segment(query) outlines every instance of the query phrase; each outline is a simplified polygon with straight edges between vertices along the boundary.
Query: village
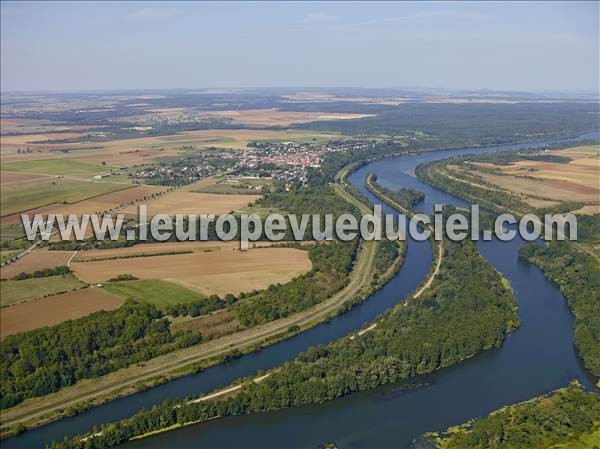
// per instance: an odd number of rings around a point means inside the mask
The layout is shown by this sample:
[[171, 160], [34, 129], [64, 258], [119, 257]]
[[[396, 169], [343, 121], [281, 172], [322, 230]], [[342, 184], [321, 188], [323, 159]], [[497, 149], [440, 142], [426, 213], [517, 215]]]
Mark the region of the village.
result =
[[361, 149], [369, 145], [369, 141], [357, 140], [345, 140], [323, 144], [284, 142], [249, 142], [247, 149], [243, 151], [229, 150], [215, 150], [205, 151], [197, 155], [167, 163], [162, 163], [157, 166], [145, 167], [137, 171], [134, 176], [134, 181], [140, 183], [166, 185], [182, 185], [191, 183], [203, 178], [219, 174], [226, 175], [234, 182], [236, 178], [243, 179], [264, 178], [282, 182], [287, 187], [293, 184], [305, 185], [307, 181], [308, 170], [320, 167], [325, 154], [350, 149]]

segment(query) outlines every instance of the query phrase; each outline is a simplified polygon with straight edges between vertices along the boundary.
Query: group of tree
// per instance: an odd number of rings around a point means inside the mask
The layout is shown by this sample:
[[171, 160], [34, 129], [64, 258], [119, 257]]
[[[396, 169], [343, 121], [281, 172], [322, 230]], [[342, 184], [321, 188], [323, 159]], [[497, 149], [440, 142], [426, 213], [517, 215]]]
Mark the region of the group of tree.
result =
[[591, 447], [578, 439], [583, 436], [585, 438], [593, 432], [600, 420], [600, 397], [597, 393], [584, 391], [579, 383], [573, 383], [567, 387], [546, 395], [534, 398], [528, 401], [505, 407], [494, 412], [488, 416], [451, 429], [444, 435], [429, 434], [440, 449], [531, 449], [557, 447]]
[[394, 262], [398, 256], [400, 249], [397, 243], [386, 239], [383, 239], [379, 244], [376, 255], [375, 264], [376, 274], [380, 275], [386, 272]]
[[55, 448], [105, 448], [115, 446], [134, 437], [175, 425], [206, 421], [218, 417], [271, 410], [311, 403], [319, 403], [362, 390], [371, 389], [379, 385], [427, 373], [458, 363], [483, 351], [501, 345], [506, 333], [518, 325], [515, 302], [510, 290], [505, 287], [499, 274], [480, 256], [472, 242], [446, 242], [442, 266], [432, 287], [418, 298], [409, 299], [405, 306], [400, 304], [383, 315], [375, 329], [354, 338], [343, 338], [326, 346], [311, 347], [292, 361], [272, 370], [269, 376], [259, 383], [245, 381], [239, 394], [220, 400], [190, 402], [192, 398], [176, 401], [169, 401], [116, 423], [104, 425], [95, 432], [95, 436], [84, 439], [78, 437], [55, 444]]
[[15, 280], [21, 280], [33, 278], [49, 277], [52, 276], [65, 275], [71, 273], [70, 267], [66, 266], [56, 266], [58, 267], [46, 268], [41, 269], [30, 273], [22, 272], [16, 275], [11, 279]]
[[[358, 247], [358, 241], [344, 242], [335, 240], [304, 246], [296, 246], [308, 251], [312, 266], [311, 270], [287, 283], [271, 285], [266, 290], [243, 293], [237, 296], [229, 294], [221, 298], [215, 295], [168, 305], [159, 310], [152, 306], [129, 301], [118, 310], [98, 312], [77, 320], [67, 321], [56, 326], [30, 331], [6, 338], [2, 346], [2, 408], [11, 407], [27, 398], [55, 392], [84, 378], [97, 377], [123, 367], [180, 348], [201, 342], [202, 336], [197, 332], [171, 334], [166, 316], [200, 316], [235, 305], [236, 316], [243, 326], [252, 326], [287, 316], [305, 309], [326, 299], [347, 285]], [[357, 214], [357, 209], [339, 199], [330, 186], [300, 188], [291, 192], [274, 192], [269, 199], [270, 203], [287, 211], [315, 213], [325, 210], [335, 215], [350, 212]], [[18, 279], [69, 273], [68, 266], [19, 274]], [[130, 275], [122, 275], [110, 280], [116, 282], [133, 280]]]
[[306, 309], [330, 297], [345, 286], [348, 282], [348, 277], [352, 268], [356, 253], [357, 241], [345, 242], [337, 240], [331, 242], [311, 245], [308, 250], [313, 267], [310, 272], [298, 277], [287, 283], [272, 285], [265, 290], [252, 297], [240, 302], [237, 311], [237, 317], [244, 326], [252, 326], [288, 316], [292, 314]]
[[382, 186], [377, 183], [377, 176], [373, 174], [371, 175], [371, 180], [378, 190], [384, 194], [387, 197], [393, 200], [405, 209], [412, 211], [414, 207], [425, 200], [425, 193], [409, 188], [401, 188], [393, 190]]
[[69, 320], [55, 326], [42, 328], [6, 337], [2, 342], [0, 367], [1, 393], [0, 407], [4, 409], [15, 405], [30, 397], [40, 396], [57, 391], [82, 379], [100, 376], [131, 364], [146, 360], [171, 351], [198, 343], [201, 338], [200, 334], [188, 332], [171, 333], [168, 320], [153, 305], [128, 301], [115, 311], [100, 311], [76, 320]]
[[[597, 121], [593, 118], [598, 109], [591, 103], [555, 103], [551, 104], [533, 103], [499, 104], [483, 104], [479, 103], [451, 104], [406, 103], [395, 106], [389, 105], [370, 105], [364, 109], [371, 116], [352, 120], [337, 120], [319, 121], [295, 125], [296, 128], [325, 132], [336, 132], [346, 135], [383, 135], [417, 139], [423, 142], [443, 142], [446, 148], [479, 145], [494, 145], [528, 140], [533, 141], [548, 138], [569, 137], [597, 130]], [[319, 103], [310, 106], [321, 111], [327, 108], [336, 112], [349, 111], [347, 104], [331, 104]], [[300, 108], [304, 105], [294, 104], [286, 107]], [[355, 103], [352, 112], [357, 112]]]

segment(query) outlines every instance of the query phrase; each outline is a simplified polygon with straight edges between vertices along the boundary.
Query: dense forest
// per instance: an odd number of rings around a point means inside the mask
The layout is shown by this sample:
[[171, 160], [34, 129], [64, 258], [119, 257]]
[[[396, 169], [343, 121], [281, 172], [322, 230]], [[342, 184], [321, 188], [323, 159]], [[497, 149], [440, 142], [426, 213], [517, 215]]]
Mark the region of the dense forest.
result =
[[379, 385], [434, 371], [460, 362], [480, 352], [500, 345], [506, 333], [518, 325], [515, 302], [510, 291], [504, 285], [501, 277], [478, 253], [472, 241], [447, 242], [442, 267], [432, 287], [417, 299], [411, 299], [389, 311], [379, 320], [375, 329], [353, 338], [343, 338], [329, 345], [310, 348], [295, 359], [275, 369], [260, 383], [246, 381], [238, 395], [221, 400], [191, 402], [191, 398], [179, 401], [168, 401], [149, 410], [144, 410], [128, 419], [101, 427], [94, 437], [83, 440], [79, 437], [53, 445], [62, 448], [103, 448], [115, 446], [136, 436], [172, 426], [204, 421], [217, 417], [271, 410], [303, 404], [319, 403], [357, 391], [373, 388]]
[[[296, 125], [297, 128], [340, 133], [348, 135], [370, 135], [411, 136], [416, 132], [443, 140], [447, 146], [490, 145], [519, 141], [538, 140], [550, 137], [573, 136], [596, 130], [597, 121], [593, 114], [597, 111], [597, 104], [591, 103], [528, 103], [506, 104], [438, 104], [412, 103], [389, 107], [380, 106], [375, 115], [361, 119], [314, 122]], [[312, 104], [313, 108], [320, 106]]]
[[464, 425], [452, 428], [439, 438], [436, 434], [428, 434], [440, 449], [534, 449], [555, 447], [592, 448], [589, 434], [597, 430], [600, 422], [600, 396], [596, 393], [586, 392], [575, 382], [568, 387], [543, 396], [497, 410], [485, 418], [475, 420]]
[[[237, 312], [237, 317], [244, 326], [260, 324], [287, 316], [305, 309], [326, 299], [346, 285], [357, 253], [358, 239], [345, 242], [337, 240], [323, 244], [311, 245], [308, 249], [313, 268], [309, 273], [298, 277], [286, 284], [273, 285], [253, 297], [240, 302]], [[318, 186], [301, 187], [288, 191], [279, 189], [266, 195], [258, 204], [300, 216], [304, 214], [332, 214], [334, 223], [340, 214], [350, 213], [358, 217], [359, 213], [356, 207], [340, 199], [329, 185], [316, 185]], [[305, 239], [311, 239], [313, 231], [310, 220], [306, 230]], [[294, 240], [289, 224], [289, 240]]]
[[200, 334], [184, 333], [171, 333], [168, 320], [152, 305], [128, 301], [115, 311], [100, 311], [76, 320], [69, 320], [55, 326], [42, 328], [6, 337], [2, 342], [0, 371], [1, 389], [1, 409], [8, 408], [28, 398], [47, 394], [73, 384], [81, 379], [99, 376], [131, 364], [198, 343], [201, 339]]
[[370, 175], [371, 181], [375, 184], [377, 189], [381, 191], [385, 196], [390, 198], [405, 209], [412, 211], [416, 205], [425, 200], [425, 193], [409, 188], [389, 189], [377, 184], [377, 175]]
[[600, 276], [598, 264], [593, 257], [576, 249], [567, 242], [551, 242], [543, 247], [532, 243], [525, 245], [521, 248], [520, 255], [539, 266], [549, 278], [558, 284], [575, 316], [574, 342], [585, 365], [596, 378], [600, 378]]
[[578, 242], [588, 244], [596, 245], [600, 244], [600, 213], [592, 215], [582, 215], [577, 217], [577, 232]]
[[400, 249], [398, 244], [389, 240], [383, 239], [379, 244], [375, 262], [376, 272], [377, 275], [380, 275], [386, 272], [394, 262], [397, 257], [398, 257]]
[[308, 249], [313, 268], [308, 274], [300, 276], [285, 284], [272, 285], [264, 291], [259, 293], [255, 296], [240, 302], [237, 312], [237, 316], [243, 326], [250, 326], [264, 323], [293, 314], [325, 300], [341, 289], [347, 284], [349, 275], [355, 258], [358, 242], [355, 238], [353, 241], [347, 242], [335, 241], [323, 244], [315, 244]]

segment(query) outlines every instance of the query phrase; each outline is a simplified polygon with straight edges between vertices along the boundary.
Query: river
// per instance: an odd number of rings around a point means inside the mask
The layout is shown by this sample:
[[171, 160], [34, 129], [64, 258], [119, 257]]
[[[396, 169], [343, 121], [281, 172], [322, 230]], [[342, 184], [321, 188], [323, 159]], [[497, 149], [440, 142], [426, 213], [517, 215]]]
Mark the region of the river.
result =
[[[314, 448], [324, 442], [334, 442], [341, 448], [370, 447], [410, 447], [412, 439], [426, 431], [442, 429], [488, 413], [495, 408], [526, 399], [565, 385], [575, 378], [591, 389], [593, 384], [578, 359], [572, 341], [573, 318], [559, 289], [544, 277], [538, 268], [518, 258], [518, 250], [523, 241], [516, 239], [511, 242], [479, 241], [478, 247], [482, 255], [511, 282], [519, 304], [520, 328], [508, 336], [501, 348], [489, 351], [459, 365], [415, 380], [427, 386], [405, 392], [398, 384], [391, 384], [318, 405], [305, 406], [266, 413], [226, 418], [184, 428], [125, 444], [129, 448], [225, 448], [276, 448], [287, 447]], [[127, 417], [144, 407], [150, 407], [165, 400], [200, 392], [207, 392], [228, 384], [239, 377], [252, 375], [291, 359], [311, 346], [328, 343], [354, 331], [403, 299], [424, 279], [430, 267], [432, 255], [430, 242], [408, 241], [405, 264], [386, 285], [352, 310], [287, 340], [232, 361], [92, 409], [77, 416], [43, 426], [2, 442], [3, 449], [41, 447], [53, 440], [89, 431], [93, 426]], [[380, 203], [363, 185], [367, 173], [376, 173], [380, 184], [388, 188], [409, 187], [426, 193], [425, 201], [418, 208], [420, 212], [431, 213], [434, 204], [442, 203], [466, 207], [468, 203], [414, 179], [414, 169], [419, 164], [460, 154], [513, 150], [551, 144], [557, 142], [542, 142], [535, 144], [525, 144], [438, 151], [408, 156], [393, 157], [371, 163], [353, 173], [348, 180], [374, 203]], [[572, 140], [599, 139], [600, 133], [594, 132]], [[383, 204], [384, 213], [393, 211]]]

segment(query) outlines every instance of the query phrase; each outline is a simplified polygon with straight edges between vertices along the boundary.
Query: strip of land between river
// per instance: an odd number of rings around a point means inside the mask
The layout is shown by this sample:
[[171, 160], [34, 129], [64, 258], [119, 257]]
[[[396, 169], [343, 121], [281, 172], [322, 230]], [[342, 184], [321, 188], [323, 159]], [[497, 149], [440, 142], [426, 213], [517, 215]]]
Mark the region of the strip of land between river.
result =
[[[29, 399], [18, 405], [2, 412], [2, 437], [9, 436], [14, 427], [20, 424], [30, 428], [68, 416], [78, 409], [86, 409], [139, 391], [210, 366], [220, 363], [226, 354], [252, 352], [293, 335], [290, 331], [291, 326], [297, 326], [297, 332], [303, 331], [324, 321], [337, 314], [347, 301], [359, 295], [366, 297], [370, 293], [378, 245], [377, 241], [361, 241], [357, 257], [347, 285], [338, 293], [311, 308], [288, 317], [221, 337], [196, 346], [172, 352], [138, 364], [127, 367], [98, 378], [83, 380], [58, 392], [41, 397]], [[369, 207], [349, 192], [343, 183], [337, 183], [333, 186], [336, 193], [343, 199], [354, 205], [363, 213], [369, 213]], [[343, 176], [347, 175], [350, 170], [346, 167], [343, 171]], [[395, 273], [385, 273], [390, 277]]]

